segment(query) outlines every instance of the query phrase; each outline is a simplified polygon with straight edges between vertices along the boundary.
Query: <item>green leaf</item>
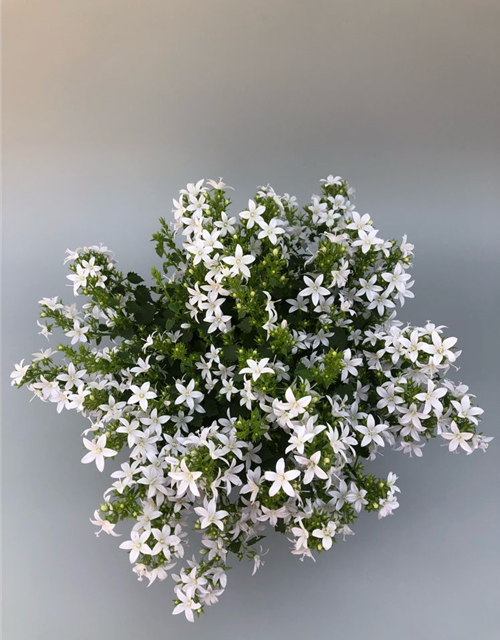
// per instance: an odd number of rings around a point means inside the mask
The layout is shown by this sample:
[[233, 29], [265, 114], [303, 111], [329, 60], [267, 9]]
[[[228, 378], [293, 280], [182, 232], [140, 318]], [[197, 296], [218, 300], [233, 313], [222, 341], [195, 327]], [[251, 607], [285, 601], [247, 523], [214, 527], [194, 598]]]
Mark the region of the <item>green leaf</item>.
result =
[[204, 400], [203, 408], [204, 406], [206, 413], [207, 416], [215, 416], [219, 414], [219, 406], [217, 402], [214, 398], [210, 397], [206, 397]]
[[295, 373], [297, 377], [298, 376], [302, 377], [304, 379], [308, 380], [312, 380], [314, 377], [314, 371], [305, 367], [300, 367], [298, 368], [297, 368]]
[[130, 300], [126, 303], [125, 307], [126, 311], [131, 314], [136, 314], [141, 308], [139, 304], [133, 300]]
[[148, 302], [152, 302], [151, 293], [148, 287], [144, 285], [138, 285], [135, 290], [134, 294], [136, 300], [139, 304]]
[[241, 547], [241, 541], [236, 540], [232, 542], [227, 547], [229, 551], [235, 554], [239, 552]]
[[168, 306], [170, 308], [169, 309], [175, 313], [179, 312], [182, 306], [180, 302], [179, 301], [171, 300]]
[[127, 279], [130, 283], [135, 284], [139, 284], [143, 282], [143, 278], [136, 273], [134, 272], [129, 272], [127, 275]]
[[120, 336], [125, 339], [130, 339], [134, 336], [135, 332], [133, 327], [131, 326], [128, 326], [117, 329], [116, 335]]
[[253, 332], [252, 331], [252, 325], [248, 317], [247, 317], [242, 320], [242, 321], [238, 323], [238, 326], [242, 332], [247, 333]]
[[163, 243], [158, 241], [156, 246], [155, 249], [156, 252], [159, 257], [163, 257], [164, 253], [164, 247]]
[[222, 348], [222, 351], [225, 359], [229, 362], [236, 362], [238, 359], [238, 346], [236, 345], [227, 345]]
[[140, 308], [134, 315], [136, 319], [139, 323], [147, 325], [151, 323], [154, 317], [155, 313], [155, 307], [150, 304], [143, 304]]
[[330, 346], [339, 349], [346, 349], [348, 346], [347, 334], [343, 331], [336, 329], [333, 337], [329, 339]]

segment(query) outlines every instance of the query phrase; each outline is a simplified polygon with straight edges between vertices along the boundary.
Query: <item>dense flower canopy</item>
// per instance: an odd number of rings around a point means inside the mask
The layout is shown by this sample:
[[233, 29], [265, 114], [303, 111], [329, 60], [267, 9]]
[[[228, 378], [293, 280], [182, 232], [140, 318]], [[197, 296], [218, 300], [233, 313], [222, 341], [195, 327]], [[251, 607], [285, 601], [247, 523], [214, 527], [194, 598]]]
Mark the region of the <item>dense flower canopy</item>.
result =
[[[48, 338], [57, 327], [70, 339], [56, 349], [41, 350], [27, 366], [22, 361], [12, 374], [12, 384], [25, 385], [41, 400], [55, 403], [58, 412], [73, 408], [91, 421], [83, 439], [85, 464], [94, 462], [101, 472], [122, 449], [129, 458], [110, 473], [113, 481], [91, 521], [103, 532], [115, 536], [118, 521], [132, 520], [132, 530], [122, 544], [139, 579], [164, 580], [170, 573], [175, 582], [175, 614], [183, 612], [189, 620], [217, 600], [226, 587], [228, 554], [252, 560], [256, 571], [264, 554], [259, 543], [268, 526], [286, 534], [294, 555], [311, 558], [352, 533], [353, 521], [363, 509], [385, 517], [399, 507], [395, 474], [379, 479], [366, 472], [363, 466], [387, 446], [419, 458], [427, 441], [438, 435], [452, 452], [486, 449], [490, 439], [476, 431], [482, 410], [475, 405], [467, 387], [445, 377], [459, 355], [454, 337], [445, 337], [442, 326], [409, 327], [396, 319], [396, 308], [412, 296], [410, 270], [413, 246], [404, 237], [401, 243], [381, 240], [369, 215], [356, 212], [351, 188], [343, 178], [329, 176], [307, 206], [299, 209], [295, 197], [277, 195], [270, 186], [260, 188], [244, 212], [230, 214], [226, 184], [210, 180], [187, 185], [174, 202], [174, 225], [161, 221], [161, 230], [153, 236], [163, 269], [153, 268], [151, 286], [135, 273], [121, 273], [106, 246], [90, 246], [67, 252], [73, 295], [86, 297], [82, 306], [64, 304], [59, 297], [41, 299], [40, 333]], [[195, 543], [200, 547], [195, 555], [187, 552]]]

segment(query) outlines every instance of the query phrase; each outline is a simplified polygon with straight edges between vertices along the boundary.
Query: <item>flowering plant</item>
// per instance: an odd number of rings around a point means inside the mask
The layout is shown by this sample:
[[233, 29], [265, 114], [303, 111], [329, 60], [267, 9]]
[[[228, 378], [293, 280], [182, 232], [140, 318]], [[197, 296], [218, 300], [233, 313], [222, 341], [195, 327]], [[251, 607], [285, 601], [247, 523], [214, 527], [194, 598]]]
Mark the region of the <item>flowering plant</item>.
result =
[[253, 560], [255, 572], [264, 557], [259, 543], [267, 526], [288, 535], [294, 555], [311, 558], [352, 533], [351, 524], [363, 509], [385, 517], [399, 507], [395, 474], [379, 479], [363, 469], [386, 446], [420, 457], [427, 441], [438, 435], [453, 452], [486, 449], [490, 440], [476, 431], [482, 410], [474, 405], [467, 387], [445, 378], [458, 356], [455, 337], [443, 337], [443, 326], [408, 327], [396, 319], [396, 307], [412, 297], [410, 269], [413, 245], [380, 239], [369, 215], [355, 212], [350, 185], [339, 177], [328, 176], [309, 205], [300, 210], [294, 197], [277, 195], [270, 186], [260, 188], [246, 210], [232, 217], [225, 183], [211, 180], [187, 185], [175, 201], [173, 228], [161, 219], [161, 229], [153, 236], [163, 269], [153, 268], [151, 286], [135, 273], [121, 273], [106, 246], [90, 246], [67, 252], [73, 293], [87, 298], [81, 308], [63, 303], [59, 297], [41, 299], [40, 333], [47, 338], [57, 326], [71, 341], [36, 353], [29, 364], [19, 363], [12, 375], [12, 385], [26, 385], [41, 400], [55, 403], [58, 413], [71, 408], [88, 418], [91, 426], [84, 432], [85, 463], [95, 462], [99, 471], [124, 448], [129, 458], [110, 474], [113, 480], [91, 522], [114, 537], [117, 522], [132, 519], [130, 537], [122, 544], [139, 579], [162, 580], [187, 553], [189, 529], [199, 531], [200, 551], [172, 575], [176, 583], [174, 614], [183, 612], [190, 621], [225, 591], [228, 554]]

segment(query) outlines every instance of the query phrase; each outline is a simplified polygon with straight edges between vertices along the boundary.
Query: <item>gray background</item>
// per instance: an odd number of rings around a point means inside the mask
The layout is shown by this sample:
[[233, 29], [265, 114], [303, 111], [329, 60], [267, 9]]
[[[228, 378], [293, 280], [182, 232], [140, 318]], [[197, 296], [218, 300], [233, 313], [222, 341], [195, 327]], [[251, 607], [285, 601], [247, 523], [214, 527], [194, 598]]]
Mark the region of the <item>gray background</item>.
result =
[[390, 452], [373, 466], [381, 474], [393, 469], [400, 477], [401, 506], [394, 516], [378, 522], [373, 515], [360, 518], [355, 536], [313, 564], [291, 557], [285, 537], [272, 536], [265, 567], [252, 579], [250, 565], [235, 565], [226, 594], [195, 626], [171, 615], [171, 581], [147, 588], [132, 575], [126, 556], [111, 537], [95, 538], [88, 519], [107, 484], [106, 476], [83, 464], [80, 434], [86, 423], [70, 412], [58, 417], [53, 406], [29, 401], [29, 392], [11, 390], [7, 381], [13, 363], [46, 345], [35, 324], [40, 297], [65, 293], [64, 249], [102, 241], [115, 251], [122, 267], [146, 274], [156, 258], [149, 240], [159, 215], [170, 215], [171, 199], [187, 181], [222, 175], [235, 188], [235, 213], [262, 182], [307, 201], [322, 176], [340, 173], [356, 188], [359, 211], [370, 211], [383, 238], [407, 234], [416, 247], [414, 299], [403, 308], [402, 318], [419, 324], [429, 319], [449, 326], [464, 351], [456, 377], [469, 384], [485, 411], [483, 430], [498, 437], [499, 201], [499, 3], [495, 0], [330, 1], [12, 0], [4, 1], [4, 347], [3, 351], [4, 553], [5, 640], [163, 639], [273, 638], [295, 640], [318, 637], [355, 640], [495, 640], [500, 637], [498, 608], [499, 530], [498, 487], [499, 440], [484, 454], [453, 456], [434, 441], [420, 461]]

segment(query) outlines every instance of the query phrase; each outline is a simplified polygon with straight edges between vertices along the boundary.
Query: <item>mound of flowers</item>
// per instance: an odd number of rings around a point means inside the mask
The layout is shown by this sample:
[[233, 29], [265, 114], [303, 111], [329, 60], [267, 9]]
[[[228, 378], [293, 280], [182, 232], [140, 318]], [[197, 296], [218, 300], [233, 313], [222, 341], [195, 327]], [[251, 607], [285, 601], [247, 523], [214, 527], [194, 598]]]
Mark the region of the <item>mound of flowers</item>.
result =
[[[369, 215], [357, 213], [348, 183], [338, 176], [321, 180], [321, 193], [302, 209], [291, 195], [280, 196], [269, 186], [260, 188], [243, 212], [231, 214], [227, 185], [211, 180], [189, 184], [174, 202], [174, 224], [163, 221], [153, 237], [162, 268], [154, 267], [149, 285], [136, 272], [120, 273], [111, 252], [101, 244], [66, 252], [73, 294], [84, 304], [66, 304], [58, 297], [41, 299], [40, 334], [48, 338], [57, 331], [68, 338], [55, 348], [41, 349], [28, 364], [19, 363], [12, 374], [12, 385], [25, 386], [42, 401], [55, 403], [57, 413], [75, 409], [91, 422], [83, 437], [83, 463], [95, 463], [99, 472], [112, 465], [112, 483], [91, 520], [102, 532], [118, 537], [115, 527], [121, 521], [132, 522], [122, 544], [139, 579], [162, 580], [170, 574], [175, 581], [174, 614], [183, 613], [189, 621], [218, 599], [226, 587], [229, 556], [251, 559], [255, 571], [263, 562], [262, 538], [269, 527], [285, 534], [295, 555], [312, 558], [353, 533], [352, 524], [363, 509], [384, 518], [398, 507], [397, 477], [392, 473], [378, 479], [364, 467], [388, 447], [419, 458], [427, 441], [437, 436], [452, 452], [486, 449], [491, 439], [477, 432], [481, 413], [467, 387], [446, 378], [459, 355], [454, 337], [446, 337], [442, 325], [407, 326], [396, 319], [396, 308], [412, 296], [410, 270], [413, 247], [404, 236], [402, 242], [381, 240]], [[111, 460], [125, 450], [122, 465]]]

